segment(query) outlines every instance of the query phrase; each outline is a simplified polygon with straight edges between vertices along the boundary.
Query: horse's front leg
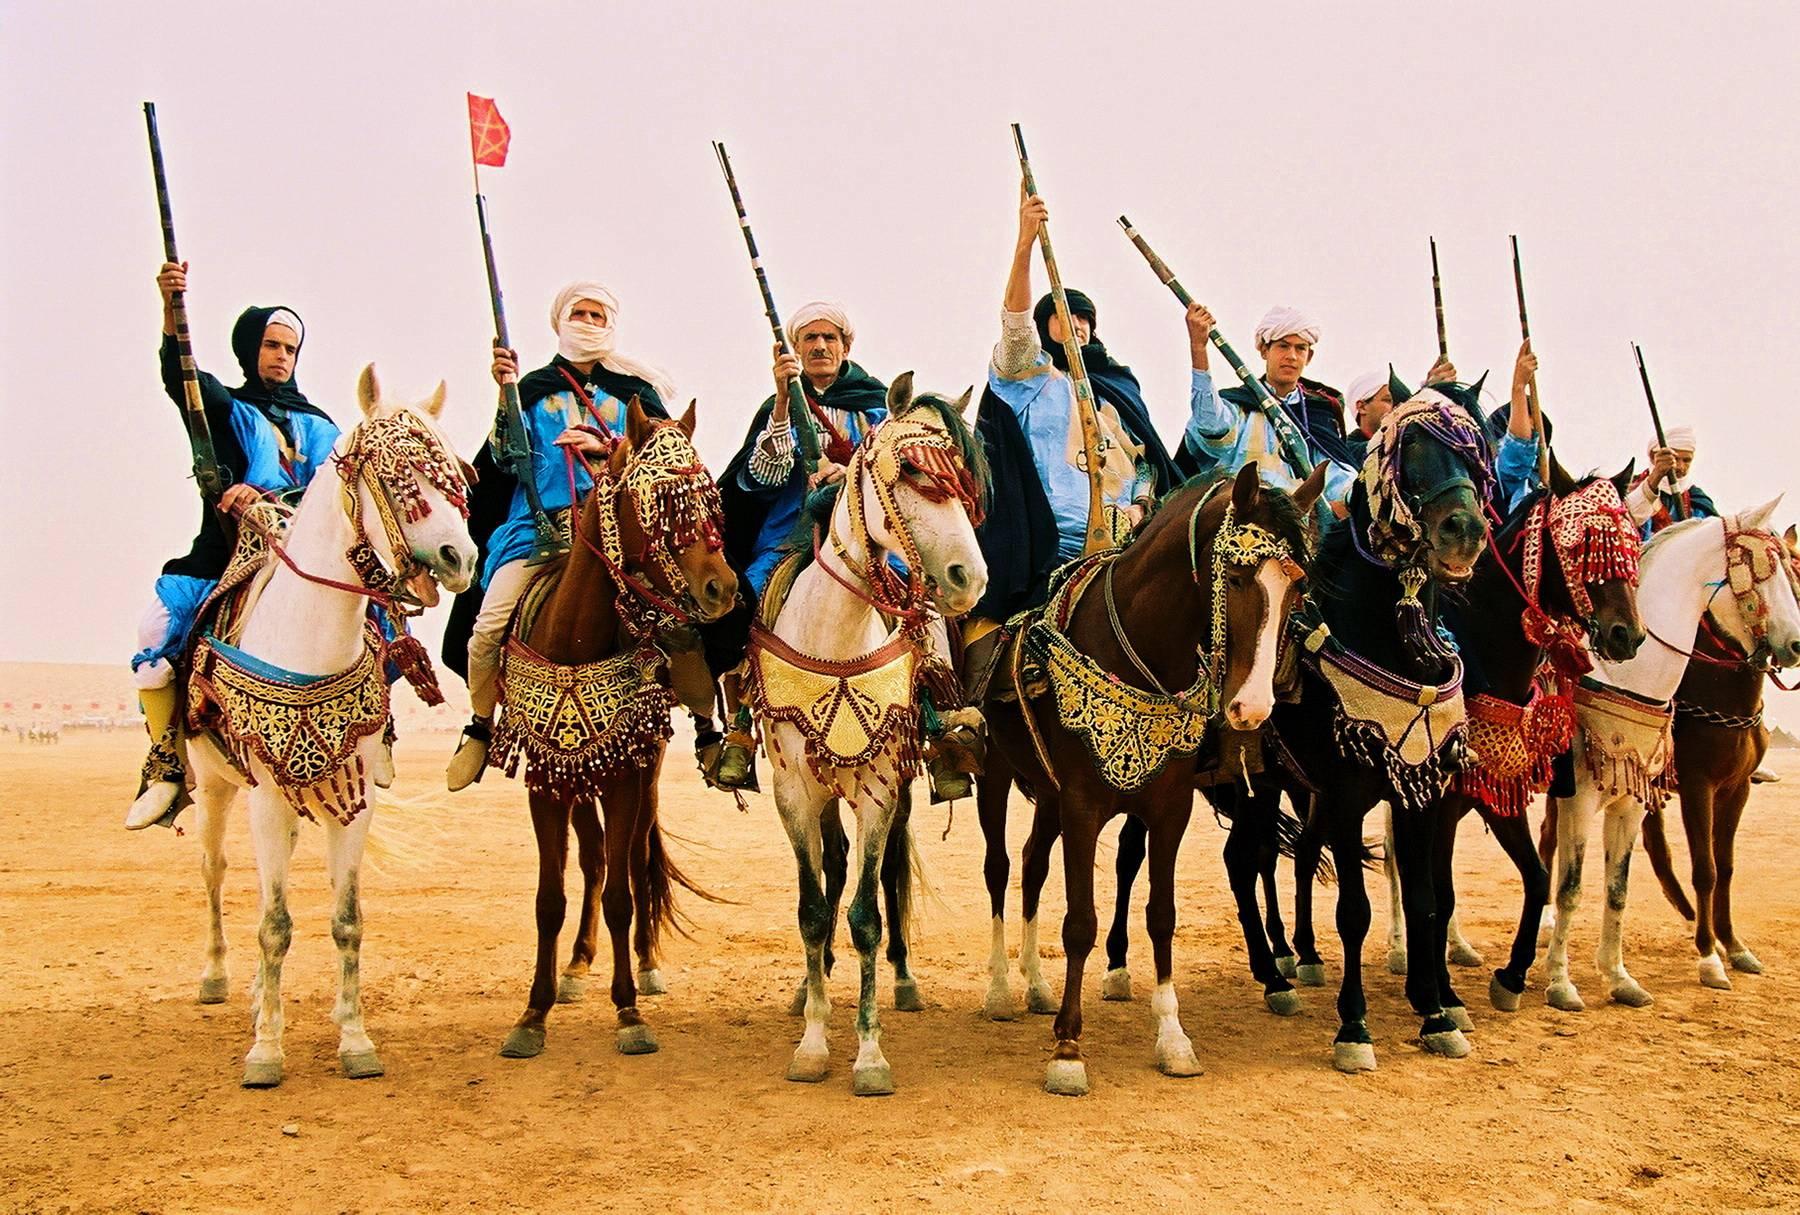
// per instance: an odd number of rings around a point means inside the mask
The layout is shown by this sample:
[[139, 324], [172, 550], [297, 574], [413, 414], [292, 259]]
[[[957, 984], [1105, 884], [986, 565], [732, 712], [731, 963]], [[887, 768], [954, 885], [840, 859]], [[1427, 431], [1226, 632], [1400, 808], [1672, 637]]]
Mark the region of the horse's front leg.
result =
[[989, 750], [984, 772], [977, 780], [977, 808], [984, 846], [983, 874], [990, 904], [989, 988], [984, 999], [983, 1012], [989, 1019], [998, 1021], [1011, 1020], [1016, 1013], [1008, 982], [1008, 962], [1004, 917], [1010, 873], [1006, 836], [1007, 809], [1013, 782], [1013, 771], [1001, 748], [993, 747]]
[[1523, 885], [1523, 895], [1519, 922], [1507, 965], [1494, 973], [1489, 989], [1490, 1001], [1497, 1010], [1514, 1011], [1518, 1009], [1528, 973], [1536, 958], [1538, 928], [1549, 897], [1549, 876], [1534, 845], [1527, 816], [1522, 810], [1518, 815], [1506, 816], [1482, 814], [1497, 841], [1518, 869]]
[[828, 1072], [829, 1051], [826, 1032], [830, 1009], [826, 988], [825, 951], [834, 913], [825, 889], [823, 811], [831, 795], [808, 777], [797, 740], [790, 751], [791, 761], [783, 762], [781, 739], [792, 728], [778, 725], [768, 732], [776, 804], [796, 859], [798, 882], [798, 925], [806, 956], [806, 975], [801, 989], [805, 1029], [785, 1075], [790, 1081], [815, 1082], [823, 1080]]
[[[1305, 808], [1294, 805], [1302, 824], [1294, 846], [1293, 864], [1295, 887], [1294, 971], [1292, 977], [1302, 986], [1324, 986], [1326, 978], [1326, 968], [1317, 948], [1314, 908], [1314, 899], [1328, 828], [1319, 818], [1324, 813], [1318, 794], [1304, 794]], [[1268, 860], [1264, 885], [1273, 892], [1273, 867], [1278, 857]], [[1277, 954], [1277, 966], [1285, 975], [1287, 960]], [[1279, 795], [1271, 795], [1276, 797], [1275, 813], [1279, 812]], [[1358, 865], [1361, 854], [1359, 840]]]
[[1331, 845], [1339, 887], [1336, 912], [1336, 924], [1342, 945], [1344, 970], [1337, 1005], [1341, 1025], [1334, 1041], [1333, 1062], [1338, 1070], [1351, 1073], [1376, 1069], [1376, 1056], [1367, 1024], [1367, 1009], [1361, 970], [1362, 947], [1370, 924], [1371, 914], [1362, 866], [1362, 813], [1342, 804], [1320, 802], [1316, 812], [1325, 817], [1331, 836]]
[[1731, 981], [1719, 955], [1715, 924], [1715, 895], [1718, 879], [1715, 857], [1715, 803], [1712, 787], [1703, 780], [1689, 780], [1679, 795], [1691, 866], [1698, 976], [1701, 984], [1711, 989], [1730, 990]]
[[1404, 922], [1401, 886], [1394, 829], [1394, 811], [1391, 804], [1383, 803], [1384, 826], [1383, 871], [1387, 881], [1389, 895], [1388, 912], [1388, 948], [1387, 967], [1390, 973], [1405, 976], [1409, 969], [1409, 959], [1404, 933]]
[[1438, 973], [1444, 968], [1445, 945], [1433, 877], [1433, 854], [1438, 824], [1436, 807], [1429, 806], [1415, 811], [1396, 810], [1394, 828], [1407, 933], [1408, 954], [1413, 961], [1405, 983], [1407, 997], [1416, 1014], [1423, 1019], [1419, 1038], [1427, 1051], [1451, 1058], [1466, 1057], [1470, 1047], [1462, 1031], [1440, 1006]]
[[[1598, 798], [1590, 783], [1582, 781], [1573, 796], [1549, 799], [1553, 817], [1553, 889], [1555, 908], [1546, 961], [1547, 978], [1546, 1001], [1550, 1006], [1564, 1011], [1581, 1012], [1586, 1006], [1569, 975], [1567, 951], [1569, 933], [1580, 902], [1587, 833]], [[1540, 836], [1540, 856], [1544, 849]]]
[[[833, 943], [848, 871], [849, 840], [843, 826], [840, 799], [834, 794], [822, 795], [825, 799], [817, 812], [820, 851], [815, 859], [822, 868], [824, 897], [826, 905], [822, 951], [823, 974], [828, 979], [833, 970], [835, 961]], [[790, 1004], [789, 1014], [804, 1017], [809, 996], [809, 980], [804, 974]], [[797, 795], [810, 801], [812, 794], [808, 792]]]
[[364, 930], [360, 902], [360, 864], [374, 811], [370, 807], [346, 826], [329, 820], [325, 825], [327, 860], [333, 894], [332, 933], [339, 955], [339, 983], [333, 1018], [340, 1028], [339, 1058], [344, 1073], [353, 1080], [384, 1075], [384, 1069], [364, 1028], [360, 982], [360, 952]]
[[853, 1090], [856, 1095], [885, 1095], [893, 1093], [891, 1069], [881, 1050], [879, 1011], [876, 995], [876, 974], [883, 929], [880, 906], [882, 861], [896, 813], [895, 794], [891, 792], [897, 782], [890, 776], [881, 793], [862, 782], [851, 800], [857, 823], [855, 854], [856, 883], [847, 918], [852, 940], [859, 958], [858, 1053], [853, 1069]]
[[1045, 1089], [1052, 1094], [1077, 1096], [1088, 1093], [1088, 1081], [1080, 1044], [1082, 1029], [1082, 984], [1086, 959], [1094, 945], [1098, 928], [1093, 885], [1095, 850], [1100, 823], [1097, 812], [1082, 796], [1065, 797], [1066, 812], [1061, 824], [1067, 906], [1062, 933], [1066, 957], [1065, 988], [1054, 1026], [1056, 1045], [1046, 1070]]
[[661, 929], [669, 916], [676, 870], [666, 851], [666, 841], [660, 828], [658, 779], [664, 752], [659, 749], [656, 760], [646, 771], [640, 785], [639, 833], [633, 850], [632, 885], [635, 924], [633, 942], [638, 968], [636, 988], [638, 995], [661, 995], [667, 993], [667, 986], [657, 966], [656, 951]]
[[193, 792], [198, 833], [202, 850], [201, 869], [207, 900], [208, 922], [207, 950], [199, 987], [198, 1002], [202, 1004], [220, 1004], [229, 998], [229, 986], [222, 906], [222, 887], [227, 865], [223, 843], [229, 815], [237, 790], [229, 781], [210, 778], [198, 762], [200, 777]]
[[1156, 968], [1156, 985], [1150, 1002], [1157, 1029], [1155, 1051], [1157, 1066], [1165, 1075], [1180, 1077], [1199, 1075], [1202, 1071], [1191, 1041], [1180, 1023], [1177, 998], [1172, 978], [1172, 938], [1176, 926], [1175, 867], [1179, 849], [1192, 809], [1192, 794], [1184, 780], [1154, 808], [1155, 825], [1149, 834], [1150, 889], [1146, 917]]
[[620, 1053], [631, 1055], [654, 1053], [659, 1046], [637, 1007], [637, 992], [632, 964], [631, 933], [634, 911], [633, 883], [645, 881], [644, 865], [648, 851], [649, 816], [654, 809], [646, 790], [656, 773], [638, 772], [602, 794], [602, 810], [606, 817], [605, 872], [601, 895], [602, 917], [608, 931], [612, 956], [611, 994], [617, 1017], [616, 1046]]
[[1596, 963], [1598, 971], [1610, 981], [1609, 998], [1628, 1007], [1644, 1007], [1652, 1003], [1652, 996], [1629, 973], [1623, 961], [1622, 950], [1623, 921], [1628, 897], [1630, 863], [1644, 813], [1642, 805], [1632, 798], [1624, 798], [1607, 808], [1604, 825], [1606, 876], [1606, 896]]
[[559, 979], [555, 998], [557, 1003], [578, 1003], [585, 997], [586, 979], [597, 956], [600, 911], [599, 894], [604, 872], [604, 833], [595, 801], [591, 797], [578, 800], [572, 807], [571, 820], [576, 838], [578, 864], [583, 878], [583, 895], [571, 956]]
[[251, 826], [257, 856], [261, 902], [261, 914], [258, 934], [261, 956], [255, 988], [255, 1041], [247, 1057], [242, 1085], [254, 1088], [274, 1087], [282, 1082], [284, 1065], [283, 1045], [284, 1017], [281, 993], [282, 966], [291, 943], [292, 923], [286, 900], [287, 877], [298, 832], [298, 817], [271, 776], [263, 771], [261, 783], [250, 792]]
[[506, 1037], [499, 1054], [507, 1058], [528, 1058], [540, 1054], [546, 1041], [545, 1021], [556, 996], [556, 942], [566, 914], [567, 898], [563, 887], [572, 807], [567, 802], [546, 793], [532, 792], [528, 797], [539, 861], [538, 887], [534, 906], [537, 935], [534, 975], [525, 1010]]
[[1274, 826], [1264, 821], [1261, 804], [1240, 800], [1238, 812], [1231, 818], [1223, 855], [1230, 888], [1232, 892], [1253, 978], [1264, 985], [1264, 1000], [1269, 1009], [1278, 1015], [1290, 1016], [1301, 1012], [1301, 1001], [1291, 982], [1280, 971], [1263, 924], [1257, 893], [1262, 861], [1264, 837]]

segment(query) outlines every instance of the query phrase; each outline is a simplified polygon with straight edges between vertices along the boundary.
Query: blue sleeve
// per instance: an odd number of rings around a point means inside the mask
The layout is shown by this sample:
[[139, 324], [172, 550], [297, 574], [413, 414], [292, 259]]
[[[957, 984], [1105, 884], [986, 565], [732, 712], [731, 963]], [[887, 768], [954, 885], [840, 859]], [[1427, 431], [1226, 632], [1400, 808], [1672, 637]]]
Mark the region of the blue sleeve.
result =
[[1326, 462], [1327, 469], [1323, 495], [1325, 500], [1333, 502], [1347, 502], [1358, 475], [1357, 471], [1335, 460]]
[[1495, 470], [1498, 483], [1498, 497], [1504, 512], [1509, 513], [1518, 502], [1537, 487], [1537, 458], [1538, 446], [1536, 438], [1520, 439], [1508, 432], [1502, 439], [1495, 460]]
[[1006, 378], [990, 364], [989, 371], [989, 387], [1014, 413], [1022, 422], [1032, 403], [1051, 381], [1054, 374], [1054, 367], [1048, 355], [1041, 352], [1029, 373], [1019, 378]]
[[1185, 436], [1191, 446], [1197, 449], [1204, 449], [1205, 445], [1216, 444], [1230, 436], [1233, 426], [1232, 407], [1225, 404], [1218, 395], [1211, 375], [1208, 371], [1193, 370], [1191, 378], [1190, 411]]

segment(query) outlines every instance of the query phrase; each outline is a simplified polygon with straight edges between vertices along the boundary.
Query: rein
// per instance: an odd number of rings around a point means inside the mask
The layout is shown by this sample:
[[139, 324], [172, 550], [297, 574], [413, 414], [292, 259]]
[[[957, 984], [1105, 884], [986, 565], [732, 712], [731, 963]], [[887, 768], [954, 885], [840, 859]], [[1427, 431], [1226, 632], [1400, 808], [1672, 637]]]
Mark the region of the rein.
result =
[[[677, 623], [685, 626], [694, 623], [692, 614], [662, 595], [654, 588], [632, 574], [625, 564], [622, 549], [620, 560], [616, 560], [589, 538], [581, 527], [577, 516], [570, 529], [586, 548], [603, 564], [619, 589], [639, 598], [655, 609], [672, 617]], [[565, 446], [563, 450], [571, 504], [582, 502], [577, 491], [575, 466], [578, 459], [598, 490], [603, 481], [581, 451]], [[623, 478], [611, 490], [614, 500], [611, 505], [616, 513], [616, 496], [624, 488]], [[580, 505], [571, 505], [579, 515]]]

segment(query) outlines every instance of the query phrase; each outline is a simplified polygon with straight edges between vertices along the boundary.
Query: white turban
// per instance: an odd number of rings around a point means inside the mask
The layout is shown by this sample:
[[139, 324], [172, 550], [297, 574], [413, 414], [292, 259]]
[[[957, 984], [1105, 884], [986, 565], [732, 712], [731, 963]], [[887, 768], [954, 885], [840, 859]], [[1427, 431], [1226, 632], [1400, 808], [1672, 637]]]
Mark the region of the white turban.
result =
[[1365, 372], [1351, 381], [1345, 393], [1344, 400], [1351, 410], [1353, 415], [1357, 407], [1376, 394], [1390, 382], [1387, 370]]
[[847, 346], [853, 342], [855, 332], [842, 305], [827, 301], [812, 301], [803, 305], [789, 317], [786, 330], [790, 345], [797, 346], [799, 333], [809, 325], [821, 320], [827, 321], [839, 329]]
[[1320, 340], [1320, 331], [1316, 322], [1298, 310], [1284, 305], [1277, 305], [1269, 310], [1259, 323], [1255, 331], [1254, 340], [1259, 350], [1285, 337], [1297, 336], [1315, 346]]
[[296, 334], [297, 344], [303, 343], [304, 335], [304, 327], [296, 314], [285, 308], [275, 308], [265, 323], [265, 334], [268, 327], [274, 325], [281, 325], [290, 329]]
[[[577, 281], [565, 286], [553, 300], [550, 311], [551, 324], [559, 339], [559, 351], [565, 359], [575, 363], [596, 362], [613, 372], [642, 379], [655, 391], [665, 409], [671, 411], [675, 408], [674, 387], [666, 374], [653, 366], [614, 352], [615, 331], [620, 313], [619, 300], [609, 289], [597, 282]], [[574, 307], [580, 300], [590, 300], [604, 306], [608, 323], [604, 326], [569, 320]]]
[[1696, 450], [1696, 437], [1694, 428], [1690, 426], [1673, 426], [1665, 430], [1666, 446], [1674, 451], [1692, 453]]

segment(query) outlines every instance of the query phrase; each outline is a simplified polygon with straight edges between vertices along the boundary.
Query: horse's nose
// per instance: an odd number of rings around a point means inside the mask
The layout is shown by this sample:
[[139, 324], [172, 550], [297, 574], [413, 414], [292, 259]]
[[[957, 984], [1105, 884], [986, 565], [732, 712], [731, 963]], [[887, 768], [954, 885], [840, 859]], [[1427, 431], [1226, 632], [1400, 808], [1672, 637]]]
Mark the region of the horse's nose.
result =
[[1484, 529], [1480, 519], [1472, 512], [1464, 510], [1458, 510], [1447, 516], [1439, 527], [1443, 538], [1459, 543], [1475, 544], [1483, 537]]
[[460, 571], [462, 563], [462, 553], [455, 544], [446, 543], [440, 547], [438, 554], [441, 567], [447, 570]]
[[1784, 665], [1792, 666], [1800, 665], [1800, 639], [1795, 639], [1787, 645], [1787, 658]]
[[1634, 656], [1642, 643], [1643, 635], [1626, 622], [1615, 622], [1607, 629], [1605, 637], [1605, 648], [1609, 657], [1615, 660], [1625, 660]]
[[952, 563], [944, 569], [944, 583], [946, 590], [959, 594], [966, 592], [969, 588], [972, 580], [970, 571], [967, 566], [961, 563]]
[[1227, 724], [1233, 729], [1244, 731], [1253, 730], [1261, 726], [1268, 717], [1272, 709], [1272, 703], [1258, 702], [1240, 695], [1230, 702], [1226, 711]]

